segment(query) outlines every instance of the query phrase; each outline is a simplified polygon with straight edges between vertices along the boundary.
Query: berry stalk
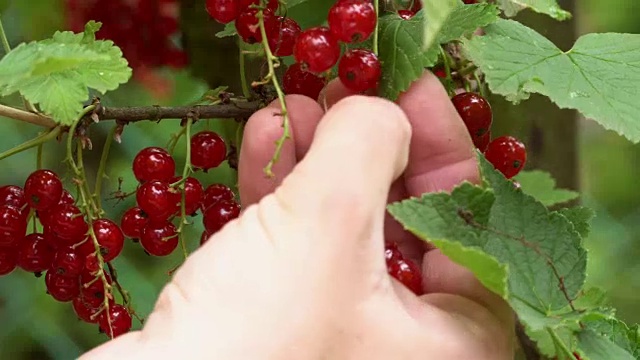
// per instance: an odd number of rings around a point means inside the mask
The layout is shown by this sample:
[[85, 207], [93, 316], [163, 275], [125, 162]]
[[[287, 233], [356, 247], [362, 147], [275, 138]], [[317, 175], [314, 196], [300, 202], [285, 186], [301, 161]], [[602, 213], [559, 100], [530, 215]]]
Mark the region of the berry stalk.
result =
[[379, 0], [373, 0], [373, 3], [376, 15], [376, 22], [373, 35], [372, 51], [373, 51], [375, 55], [378, 55], [378, 48], [379, 26]]
[[0, 153], [0, 160], [1, 160], [14, 155], [42, 144], [57, 137], [61, 132], [60, 126], [57, 126], [49, 131], [23, 143], [15, 147], [4, 152]]
[[193, 121], [192, 117], [188, 117], [185, 125], [186, 143], [185, 163], [180, 186], [181, 192], [181, 217], [180, 224], [177, 231], [181, 247], [185, 260], [188, 258], [188, 252], [184, 237], [184, 226], [190, 224], [187, 220], [186, 207], [186, 181], [192, 171], [191, 160], [191, 128]]
[[105, 140], [96, 176], [96, 183], [95, 183], [93, 195], [96, 202], [96, 206], [102, 214], [101, 199], [102, 185], [105, 174], [106, 165], [108, 158], [111, 146], [115, 135], [118, 128], [118, 125], [112, 127]]

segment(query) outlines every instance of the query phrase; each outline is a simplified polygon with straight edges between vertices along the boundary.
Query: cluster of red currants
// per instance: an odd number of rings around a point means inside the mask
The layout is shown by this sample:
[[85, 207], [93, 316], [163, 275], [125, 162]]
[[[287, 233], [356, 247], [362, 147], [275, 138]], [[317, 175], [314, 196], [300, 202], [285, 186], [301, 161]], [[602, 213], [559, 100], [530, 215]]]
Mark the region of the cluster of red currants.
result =
[[[109, 317], [103, 309], [106, 293], [102, 275], [107, 283], [111, 282], [111, 277], [100, 269], [96, 253], [100, 253], [105, 262], [113, 261], [121, 252], [124, 245], [124, 236], [118, 225], [106, 218], [96, 219], [89, 225], [69, 192], [65, 190], [59, 177], [51, 170], [37, 170], [28, 177], [23, 188], [13, 185], [3, 186], [0, 191], [0, 275], [6, 275], [18, 267], [39, 277], [44, 271], [47, 291], [55, 300], [62, 302], [72, 302], [74, 310], [81, 319], [89, 323], [97, 323], [102, 331], [114, 337], [129, 330], [131, 326], [131, 316], [126, 308], [109, 298]], [[34, 231], [27, 235], [27, 230], [30, 219], [34, 220]], [[36, 218], [42, 227], [42, 232], [37, 231]]]
[[453, 96], [452, 101], [468, 130], [476, 147], [483, 152], [487, 160], [508, 179], [512, 178], [520, 172], [524, 166], [527, 158], [526, 149], [523, 143], [517, 139], [511, 136], [502, 136], [491, 140], [492, 111], [489, 102], [479, 94], [471, 92], [464, 92]]
[[106, 4], [102, 1], [94, 0], [65, 0], [66, 16], [69, 29], [75, 32], [80, 32], [84, 30], [85, 23], [91, 20], [102, 22], [103, 26], [96, 35], [98, 39], [110, 39], [121, 48], [124, 56], [134, 70], [144, 68], [153, 68], [163, 66], [171, 66], [177, 68], [181, 68], [187, 65], [187, 54], [174, 43], [173, 38], [179, 31], [179, 0], [114, 0]]

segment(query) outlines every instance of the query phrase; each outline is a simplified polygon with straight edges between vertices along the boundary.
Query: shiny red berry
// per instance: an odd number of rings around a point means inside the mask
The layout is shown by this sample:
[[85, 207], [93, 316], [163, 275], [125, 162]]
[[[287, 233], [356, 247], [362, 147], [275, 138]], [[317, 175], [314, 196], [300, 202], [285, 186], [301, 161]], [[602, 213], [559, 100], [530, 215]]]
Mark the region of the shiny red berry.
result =
[[18, 253], [14, 248], [0, 248], [0, 276], [9, 274], [17, 267]]
[[138, 207], [134, 207], [127, 210], [122, 216], [120, 225], [123, 232], [125, 236], [135, 239], [139, 239], [142, 228], [149, 222], [147, 215]]
[[48, 233], [56, 239], [60, 241], [65, 245], [71, 246], [84, 240], [88, 231], [88, 225], [85, 220], [81, 211], [74, 205], [63, 204], [57, 206], [51, 210], [46, 223], [45, 232], [45, 236]]
[[397, 259], [396, 261], [392, 261], [388, 264], [387, 268], [390, 275], [399, 281], [418, 296], [423, 294], [421, 271], [415, 263], [408, 259]]
[[[240, 14], [236, 20], [235, 24], [237, 32], [241, 39], [246, 43], [251, 44], [262, 42], [262, 36], [259, 24], [259, 20], [257, 15], [259, 10], [250, 8], [240, 13]], [[268, 25], [271, 26], [270, 23], [276, 20], [272, 12], [267, 10], [263, 12], [263, 19], [265, 26], [265, 32]]]
[[26, 217], [28, 215], [30, 208], [27, 203], [24, 191], [21, 187], [13, 185], [9, 185], [0, 187], [0, 205], [10, 205], [15, 207], [21, 210], [22, 214]]
[[94, 307], [89, 304], [84, 300], [82, 296], [79, 296], [73, 299], [72, 304], [74, 311], [79, 318], [84, 321], [88, 323], [97, 323], [97, 316], [93, 316], [99, 311], [100, 307]]
[[136, 193], [136, 198], [138, 206], [141, 210], [145, 212], [152, 221], [165, 221], [175, 214], [178, 208], [179, 208], [180, 198], [179, 194], [166, 182], [158, 181], [150, 181], [140, 185]]
[[300, 63], [309, 71], [316, 73], [320, 73], [328, 70], [336, 64], [340, 56], [340, 47], [337, 40], [327, 27], [312, 27], [302, 32], [299, 36], [294, 47], [294, 56], [296, 61]]
[[[192, 177], [188, 177], [184, 183], [185, 211], [186, 215], [195, 215], [196, 211], [201, 207], [202, 198], [204, 193], [204, 190], [200, 182], [196, 179]], [[178, 193], [182, 202], [182, 193], [180, 189], [175, 189]], [[180, 178], [174, 178], [172, 182], [180, 181]], [[181, 211], [181, 208], [178, 209], [178, 215]]]
[[233, 200], [235, 195], [232, 190], [228, 187], [222, 184], [212, 184], [207, 187], [204, 192], [201, 204], [201, 207], [203, 211], [216, 203], [224, 200], [229, 201]]
[[[86, 269], [82, 271], [79, 282], [80, 284], [80, 293], [82, 298], [89, 306], [96, 307], [100, 307], [104, 303], [105, 293], [104, 284], [101, 277], [96, 277], [94, 273]], [[108, 284], [112, 284], [112, 278], [107, 274], [104, 275]]]
[[124, 234], [118, 225], [109, 219], [99, 219], [92, 222], [93, 231], [97, 241], [100, 246], [100, 252], [105, 262], [109, 262], [116, 258], [121, 252], [124, 246]]
[[402, 10], [398, 10], [397, 13], [399, 16], [401, 18], [405, 20], [411, 19], [415, 14], [416, 13], [411, 10], [408, 10], [404, 9]]
[[338, 72], [340, 80], [346, 87], [353, 91], [358, 92], [376, 88], [382, 72], [380, 63], [377, 56], [371, 51], [366, 49], [354, 49], [346, 52], [342, 57], [338, 66]]
[[403, 255], [402, 254], [399, 250], [396, 243], [388, 242], [389, 243], [385, 243], [385, 259], [388, 267], [389, 265], [393, 263], [403, 259]]
[[366, 40], [372, 33], [376, 26], [377, 18], [375, 8], [370, 0], [338, 0], [331, 8], [328, 15], [328, 24], [331, 31], [337, 39], [343, 42], [348, 43], [360, 42]]
[[148, 223], [143, 229], [140, 239], [140, 243], [147, 253], [154, 256], [166, 256], [172, 253], [178, 247], [178, 236], [176, 227], [171, 222], [166, 222], [164, 223]]
[[20, 209], [11, 205], [0, 205], [0, 247], [15, 247], [20, 245], [23, 241], [26, 234], [27, 226], [27, 222]]
[[27, 203], [33, 208], [37, 210], [46, 210], [58, 204], [62, 194], [63, 189], [61, 181], [55, 173], [49, 170], [35, 170], [27, 179], [25, 183], [24, 190]]
[[45, 278], [45, 282], [48, 293], [56, 300], [62, 302], [67, 302], [78, 296], [80, 292], [80, 283], [78, 277], [68, 277], [56, 274], [56, 271], [47, 271]]
[[111, 338], [115, 338], [130, 331], [132, 324], [132, 319], [131, 315], [125, 307], [116, 303], [115, 305], [109, 307], [108, 312], [104, 311], [98, 316], [98, 323], [101, 331]]
[[[259, 6], [261, 6], [261, 0], [240, 0], [240, 10], [243, 11], [247, 9], [252, 5]], [[274, 12], [278, 9], [279, 4], [278, 0], [268, 0], [267, 5], [267, 10]]]
[[491, 140], [491, 131], [489, 131], [482, 135], [483, 136], [472, 137], [473, 142], [476, 148], [482, 152], [485, 152]]
[[293, 48], [298, 37], [302, 30], [296, 21], [290, 18], [286, 18], [281, 16], [277, 16], [274, 21], [269, 22], [269, 26], [265, 28], [270, 49], [275, 56], [289, 56], [293, 54]]
[[208, 233], [213, 234], [220, 230], [225, 225], [232, 220], [238, 217], [240, 213], [240, 205], [234, 201], [229, 201], [223, 200], [211, 206], [204, 212], [203, 219], [203, 223], [205, 228]]
[[202, 131], [192, 136], [191, 141], [191, 162], [194, 167], [206, 171], [212, 168], [218, 167], [226, 158], [227, 153], [225, 141], [216, 133], [211, 131]]
[[33, 233], [26, 236], [25, 239], [18, 249], [18, 256], [17, 263], [19, 267], [28, 272], [38, 273], [45, 271], [51, 267], [55, 253], [53, 248], [46, 240], [44, 235], [40, 233]]
[[58, 275], [68, 277], [78, 277], [81, 273], [84, 267], [84, 257], [78, 252], [70, 248], [63, 248], [56, 251], [52, 263], [50, 272], [54, 272]]
[[206, 10], [211, 17], [219, 23], [226, 24], [235, 20], [238, 16], [240, 12], [240, 0], [206, 0]]
[[485, 152], [485, 156], [488, 161], [508, 179], [512, 178], [519, 173], [526, 163], [526, 149], [524, 144], [514, 137], [508, 136], [502, 136], [491, 141], [488, 146], [487, 150]]
[[83, 271], [90, 271], [88, 272], [94, 273], [98, 271], [99, 269], [99, 262], [95, 252], [86, 255], [85, 260], [84, 267]]
[[321, 91], [326, 86], [326, 78], [304, 70], [299, 63], [295, 63], [288, 67], [283, 76], [283, 89], [286, 94], [298, 94], [308, 96], [316, 101]]
[[489, 102], [478, 94], [470, 92], [466, 92], [457, 95], [452, 98], [453, 104], [466, 126], [472, 137], [478, 137], [483, 135], [490, 130], [492, 119], [492, 111]]
[[137, 180], [142, 183], [143, 182], [155, 180], [162, 181], [169, 181], [175, 174], [175, 162], [171, 155], [166, 150], [156, 147], [147, 147], [139, 152], [134, 159], [132, 165], [134, 174]]

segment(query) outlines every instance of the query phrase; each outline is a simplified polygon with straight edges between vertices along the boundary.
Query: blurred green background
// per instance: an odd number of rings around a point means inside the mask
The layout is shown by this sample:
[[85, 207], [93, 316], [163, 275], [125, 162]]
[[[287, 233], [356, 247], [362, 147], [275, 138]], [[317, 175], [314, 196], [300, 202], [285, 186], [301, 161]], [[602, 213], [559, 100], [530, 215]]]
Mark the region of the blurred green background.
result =
[[[578, 155], [579, 183], [583, 193], [582, 202], [597, 212], [587, 244], [590, 254], [588, 281], [607, 290], [621, 317], [630, 322], [640, 322], [640, 226], [640, 192], [635, 187], [640, 174], [640, 148], [611, 132], [605, 131], [593, 122], [580, 120], [579, 125]], [[56, 302], [45, 293], [44, 281], [17, 270], [8, 276], [0, 278], [0, 359], [71, 359], [105, 341], [106, 337], [98, 333], [97, 328], [78, 321], [70, 305]], [[123, 255], [114, 261], [122, 284], [130, 290], [137, 312], [144, 316], [149, 313], [162, 286], [168, 279], [168, 271], [181, 262], [180, 251], [167, 258], [151, 258], [144, 253], [138, 244], [127, 242]], [[62, 2], [58, 0], [0, 0], [3, 21], [11, 44], [48, 37], [55, 31], [64, 27]], [[168, 120], [160, 124], [140, 123], [126, 128], [122, 144], [114, 144], [107, 172], [110, 178], [105, 184], [105, 196], [117, 189], [119, 176], [123, 178], [123, 191], [131, 191], [135, 185], [130, 165], [135, 153], [145, 146], [154, 145], [164, 146], [172, 133], [179, 131], [179, 122]], [[578, 0], [576, 13], [578, 33], [595, 32], [619, 32], [640, 33], [640, 2], [629, 0]], [[207, 89], [207, 84], [191, 76], [189, 72], [163, 69], [158, 74], [174, 86], [174, 92], [158, 99], [142, 85], [133, 82], [101, 98], [104, 104], [112, 106], [162, 104], [184, 105], [198, 100]], [[0, 162], [0, 184], [22, 184], [35, 165], [35, 151], [28, 151]], [[3, 118], [0, 122], [2, 151], [35, 136], [40, 129]], [[95, 168], [104, 138], [113, 124], [105, 123], [91, 127], [94, 151], [88, 152], [86, 162]], [[226, 165], [207, 174], [197, 175], [204, 184], [221, 182], [231, 186], [235, 184], [234, 173]], [[225, 138], [233, 138], [237, 125], [230, 120], [199, 122], [194, 130], [207, 127], [220, 131]], [[51, 143], [45, 147], [45, 163], [52, 169], [63, 169], [61, 145]], [[119, 220], [120, 214], [134, 203], [134, 198], [120, 203], [107, 202], [105, 206], [111, 218]], [[200, 218], [195, 218], [191, 234], [191, 248], [195, 248], [201, 229]], [[184, 141], [177, 146], [178, 169], [182, 167]], [[224, 73], [225, 67], [211, 64], [206, 71]], [[19, 98], [1, 99], [4, 104], [19, 105]]]

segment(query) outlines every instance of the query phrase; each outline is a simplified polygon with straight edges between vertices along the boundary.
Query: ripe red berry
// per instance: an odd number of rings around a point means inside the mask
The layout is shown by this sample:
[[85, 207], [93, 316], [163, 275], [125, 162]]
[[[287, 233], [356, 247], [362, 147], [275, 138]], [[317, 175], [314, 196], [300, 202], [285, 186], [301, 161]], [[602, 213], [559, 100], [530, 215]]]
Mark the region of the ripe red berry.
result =
[[472, 137], [473, 142], [476, 148], [482, 152], [485, 152], [491, 140], [491, 131], [487, 132], [481, 136], [477, 137]]
[[[252, 5], [259, 6], [261, 5], [261, 0], [240, 0], [240, 10], [243, 11], [247, 9]], [[266, 8], [274, 13], [278, 8], [279, 4], [278, 0], [268, 0]]]
[[371, 1], [367, 0], [338, 0], [331, 8], [328, 15], [328, 24], [331, 31], [337, 39], [343, 42], [348, 43], [360, 42], [366, 40], [371, 34], [376, 26], [377, 18], [375, 9]]
[[0, 247], [14, 247], [19, 246], [22, 241], [23, 241], [26, 234], [27, 227], [27, 223], [26, 219], [18, 208], [10, 205], [0, 205]]
[[238, 16], [240, 12], [240, 1], [236, 0], [206, 0], [206, 10], [211, 17], [219, 23], [226, 24], [230, 22], [235, 20]]
[[63, 204], [61, 205], [57, 205], [51, 210], [46, 222], [45, 231], [45, 235], [50, 235], [61, 242], [65, 245], [71, 246], [84, 240], [88, 231], [88, 225], [85, 220], [81, 211], [74, 205]]
[[[249, 44], [258, 43], [262, 41], [262, 36], [259, 24], [258, 14], [259, 10], [250, 8], [240, 13], [235, 22], [237, 33], [243, 41]], [[263, 19], [265, 26], [265, 32], [267, 27], [272, 25], [269, 24], [275, 20], [272, 12], [266, 9], [263, 13]]]
[[78, 252], [70, 248], [61, 248], [55, 252], [50, 272], [65, 277], [78, 277], [81, 273], [84, 267], [84, 257]]
[[115, 338], [130, 331], [132, 324], [132, 319], [131, 315], [125, 307], [116, 303], [115, 305], [109, 307], [108, 312], [104, 311], [98, 316], [98, 323], [101, 331], [111, 338]]
[[463, 0], [463, 3], [466, 4], [474, 4], [478, 3], [478, 0]]
[[485, 156], [488, 161], [508, 179], [512, 178], [519, 173], [526, 163], [526, 149], [523, 143], [511, 136], [502, 136], [491, 141], [488, 146], [487, 150], [485, 152]]
[[[188, 177], [184, 182], [185, 202], [185, 211], [186, 215], [195, 215], [196, 211], [200, 208], [204, 190], [200, 182], [196, 179], [192, 177]], [[176, 189], [177, 192], [179, 192], [180, 199], [182, 200], [182, 194], [180, 189]], [[172, 180], [172, 182], [180, 181], [181, 178], [177, 177]], [[178, 209], [178, 215], [181, 211], [181, 208]]]
[[229, 201], [233, 200], [235, 195], [232, 190], [228, 187], [222, 184], [212, 184], [207, 187], [204, 192], [202, 200], [201, 205], [202, 210], [204, 211], [211, 206], [220, 201], [226, 200]]
[[121, 221], [121, 228], [125, 236], [135, 239], [139, 239], [142, 228], [149, 222], [147, 215], [138, 207], [134, 207], [127, 210], [123, 215]]
[[30, 208], [27, 203], [24, 191], [21, 187], [13, 185], [9, 185], [0, 187], [0, 205], [10, 205], [15, 207], [21, 210], [22, 214], [26, 217], [28, 215]]
[[275, 56], [289, 56], [293, 54], [293, 48], [298, 37], [301, 32], [301, 28], [296, 21], [290, 18], [286, 18], [281, 16], [277, 16], [274, 21], [269, 22], [269, 26], [265, 28], [270, 49]]
[[389, 243], [385, 243], [385, 259], [388, 267], [389, 265], [393, 263], [403, 259], [403, 255], [402, 254], [399, 250], [396, 243], [388, 242]]
[[71, 194], [65, 189], [64, 188], [60, 199], [58, 203], [59, 204], [64, 204], [75, 205], [75, 200]]
[[397, 14], [398, 12], [399, 17], [405, 20], [411, 19], [415, 14], [413, 11], [404, 9], [405, 10], [398, 10]]
[[136, 197], [137, 203], [140, 209], [145, 212], [152, 221], [165, 221], [175, 214], [179, 207], [180, 197], [178, 193], [173, 190], [167, 182], [157, 181], [150, 181], [140, 185], [136, 193]]
[[84, 300], [82, 296], [77, 296], [79, 297], [74, 298], [72, 302], [73, 307], [74, 311], [79, 318], [84, 321], [88, 323], [97, 323], [98, 319], [94, 316], [98, 311], [101, 307], [94, 307], [89, 304]]
[[312, 27], [302, 32], [299, 36], [294, 47], [294, 56], [296, 61], [302, 64], [303, 68], [315, 73], [320, 73], [328, 70], [336, 64], [340, 55], [340, 47], [337, 40], [328, 28], [322, 27]]
[[137, 180], [142, 183], [143, 182], [155, 180], [162, 181], [169, 181], [175, 174], [175, 162], [171, 155], [166, 150], [156, 147], [147, 147], [139, 152], [134, 159], [132, 165], [134, 174]]
[[298, 62], [288, 67], [283, 76], [283, 89], [286, 94], [298, 94], [308, 96], [316, 101], [321, 91], [326, 86], [326, 79], [313, 73], [303, 70], [301, 65]]
[[0, 248], [0, 276], [9, 274], [17, 267], [17, 263], [18, 255], [14, 248]]
[[99, 268], [99, 262], [95, 252], [87, 255], [86, 254], [85, 260], [84, 267], [83, 271], [88, 271], [92, 273], [98, 272]]
[[33, 208], [37, 210], [46, 210], [58, 204], [62, 194], [63, 189], [61, 181], [55, 173], [49, 170], [35, 170], [27, 179], [25, 183], [24, 190], [27, 203]]
[[154, 256], [166, 256], [172, 253], [177, 247], [179, 241], [176, 227], [171, 222], [165, 222], [163, 223], [148, 223], [143, 229], [140, 239], [140, 243], [147, 253]]
[[227, 153], [225, 141], [216, 133], [211, 131], [202, 131], [192, 136], [191, 141], [191, 162], [194, 167], [206, 171], [212, 168], [218, 167], [226, 158]]
[[203, 219], [203, 223], [205, 228], [208, 233], [213, 234], [220, 230], [225, 225], [232, 220], [238, 217], [240, 213], [240, 205], [234, 201], [229, 201], [223, 200], [211, 206], [204, 212]]
[[45, 282], [48, 293], [56, 300], [62, 302], [67, 302], [78, 296], [80, 292], [80, 283], [78, 277], [68, 277], [56, 274], [55, 271], [47, 271], [45, 278]]
[[116, 258], [121, 252], [124, 246], [124, 234], [118, 225], [109, 219], [98, 219], [93, 222], [92, 226], [97, 241], [100, 246], [100, 252], [105, 262], [109, 262]]
[[[83, 299], [90, 306], [98, 308], [104, 303], [105, 293], [104, 284], [101, 277], [96, 277], [93, 272], [91, 272], [86, 269], [82, 271], [79, 282], [80, 286], [80, 293]], [[108, 284], [112, 284], [112, 278], [107, 274], [104, 275]], [[113, 299], [109, 299], [110, 302]]]
[[453, 97], [452, 100], [454, 106], [464, 122], [468, 130], [472, 137], [478, 137], [483, 135], [490, 130], [490, 128], [492, 121], [492, 111], [489, 102], [478, 94], [469, 92], [461, 93]]
[[346, 87], [355, 92], [359, 92], [376, 88], [382, 72], [380, 63], [377, 57], [372, 51], [365, 49], [354, 49], [346, 52], [342, 57], [338, 66], [338, 72], [340, 80]]
[[211, 235], [205, 231], [203, 231], [201, 235], [200, 244], [201, 246], [205, 244], [209, 239]]
[[408, 259], [398, 259], [395, 261], [391, 261], [388, 265], [388, 273], [399, 281], [417, 295], [422, 295], [423, 293], [421, 272], [417, 265], [412, 261]]
[[17, 265], [26, 271], [35, 273], [42, 272], [50, 268], [52, 264], [54, 256], [54, 249], [45, 239], [44, 235], [40, 233], [33, 233], [26, 236], [25, 239], [18, 249]]

